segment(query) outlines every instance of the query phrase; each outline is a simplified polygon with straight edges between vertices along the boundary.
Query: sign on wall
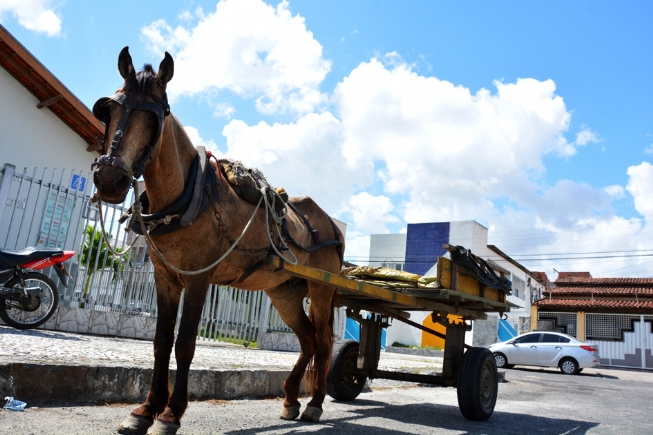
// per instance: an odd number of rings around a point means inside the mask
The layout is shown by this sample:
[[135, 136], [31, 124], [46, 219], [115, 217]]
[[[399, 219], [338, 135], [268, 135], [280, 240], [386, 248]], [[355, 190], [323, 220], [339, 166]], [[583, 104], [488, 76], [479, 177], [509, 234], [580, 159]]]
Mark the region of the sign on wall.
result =
[[46, 247], [63, 249], [67, 234], [75, 202], [75, 197], [66, 195], [68, 193], [51, 190], [48, 197], [45, 207], [45, 211], [39, 234], [39, 239], [36, 247]]

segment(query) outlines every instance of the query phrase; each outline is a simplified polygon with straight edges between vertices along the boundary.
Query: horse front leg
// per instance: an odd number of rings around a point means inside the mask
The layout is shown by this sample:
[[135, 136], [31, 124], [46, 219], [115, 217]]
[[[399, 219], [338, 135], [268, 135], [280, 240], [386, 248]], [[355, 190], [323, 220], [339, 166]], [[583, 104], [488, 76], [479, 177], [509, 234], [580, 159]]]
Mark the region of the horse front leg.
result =
[[174, 330], [180, 297], [180, 291], [176, 290], [174, 286], [155, 276], [157, 291], [157, 302], [158, 312], [154, 343], [154, 367], [150, 390], [144, 403], [133, 411], [119, 426], [119, 434], [145, 434], [157, 416], [163, 412], [168, 402], [169, 394], [169, 383], [168, 372], [171, 352], [174, 341]]
[[175, 347], [175, 355], [177, 362], [176, 380], [172, 394], [163, 412], [158, 415], [148, 433], [154, 435], [175, 435], [181, 425], [181, 419], [188, 405], [188, 379], [190, 367], [194, 355], [199, 323], [208, 288], [208, 277], [204, 279], [195, 277], [186, 281], [186, 290], [184, 296], [183, 310]]

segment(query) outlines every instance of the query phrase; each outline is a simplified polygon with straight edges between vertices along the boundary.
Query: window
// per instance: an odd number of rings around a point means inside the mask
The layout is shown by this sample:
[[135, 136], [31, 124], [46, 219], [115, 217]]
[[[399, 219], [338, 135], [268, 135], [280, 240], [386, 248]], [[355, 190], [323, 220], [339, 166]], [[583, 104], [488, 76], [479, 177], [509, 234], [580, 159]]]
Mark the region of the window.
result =
[[541, 335], [543, 335], [542, 342], [547, 343], [559, 343], [562, 337], [555, 334], [545, 333]]
[[535, 334], [530, 334], [520, 337], [514, 341], [516, 344], [533, 343], [539, 342], [541, 334], [537, 333]]
[[526, 282], [522, 279], [518, 277], [513, 273], [512, 276], [512, 287], [513, 295], [517, 297], [524, 298], [525, 294]]

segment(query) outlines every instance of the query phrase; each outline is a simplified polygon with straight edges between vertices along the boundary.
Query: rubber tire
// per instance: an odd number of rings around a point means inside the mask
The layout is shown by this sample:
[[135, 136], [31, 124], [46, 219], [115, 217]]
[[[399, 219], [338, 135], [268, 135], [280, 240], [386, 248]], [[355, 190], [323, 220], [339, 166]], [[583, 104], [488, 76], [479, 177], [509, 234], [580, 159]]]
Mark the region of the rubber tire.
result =
[[352, 401], [360, 394], [366, 383], [367, 377], [351, 375], [347, 373], [353, 367], [355, 370], [360, 346], [356, 340], [338, 341], [333, 348], [330, 369], [327, 375], [326, 384], [326, 390], [328, 395], [334, 399], [340, 401]]
[[[514, 364], [509, 364], [507, 363], [507, 359], [505, 355], [499, 352], [498, 352], [494, 354], [494, 355], [497, 368], [510, 369], [514, 367]], [[502, 363], [498, 362], [502, 359]], [[501, 357], [498, 360], [497, 357]]]
[[559, 364], [559, 367], [562, 373], [566, 375], [574, 375], [579, 373], [579, 369], [577, 361], [572, 358], [568, 357], [562, 359]]
[[[33, 322], [25, 323], [12, 318], [7, 311], [7, 308], [4, 301], [0, 303], [0, 317], [4, 323], [17, 329], [23, 330], [36, 328], [44, 323], [52, 317], [58, 306], [59, 300], [59, 296], [56, 284], [44, 274], [36, 272], [22, 274], [25, 280], [39, 281], [50, 288], [52, 295], [52, 300], [51, 304], [47, 309], [44, 316]], [[20, 281], [19, 277], [16, 277], [6, 283], [4, 287], [13, 287], [21, 282]], [[12, 310], [16, 310], [16, 308], [11, 308]]]
[[466, 351], [462, 357], [458, 371], [457, 386], [458, 403], [462, 415], [469, 420], [478, 421], [484, 421], [490, 418], [493, 413], [498, 394], [498, 376], [495, 358], [490, 349], [479, 347], [472, 347]]

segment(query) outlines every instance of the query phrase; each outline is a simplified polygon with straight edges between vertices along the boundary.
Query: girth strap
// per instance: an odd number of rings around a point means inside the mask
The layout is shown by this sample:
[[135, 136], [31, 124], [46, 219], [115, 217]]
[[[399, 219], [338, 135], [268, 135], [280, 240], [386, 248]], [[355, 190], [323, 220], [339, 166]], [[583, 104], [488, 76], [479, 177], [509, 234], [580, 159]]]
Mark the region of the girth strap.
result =
[[[331, 246], [342, 247], [342, 241], [334, 239], [321, 241], [318, 231], [313, 229], [308, 220], [289, 200], [288, 205], [303, 221], [311, 235], [315, 244], [309, 247], [304, 247], [295, 240], [289, 232], [287, 226], [287, 220], [284, 216], [282, 223], [282, 233], [284, 238], [307, 253], [312, 253], [326, 247]], [[334, 229], [334, 233], [337, 235], [337, 230], [333, 221], [329, 218]], [[341, 257], [342, 262], [342, 254]]]

